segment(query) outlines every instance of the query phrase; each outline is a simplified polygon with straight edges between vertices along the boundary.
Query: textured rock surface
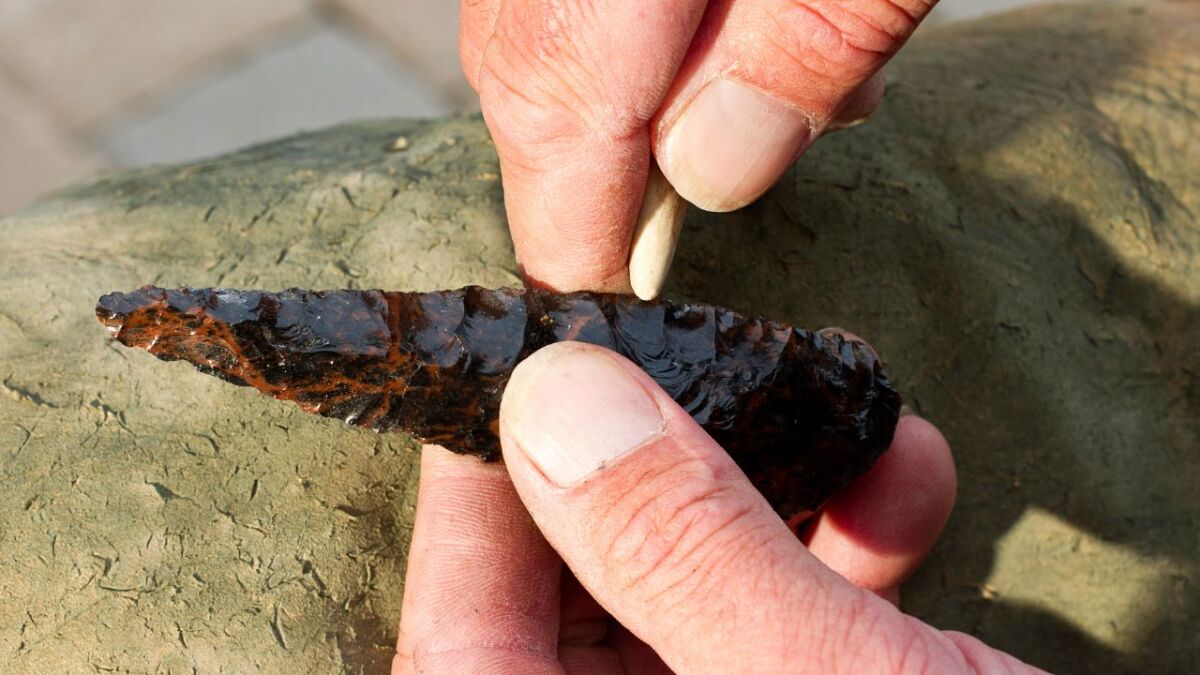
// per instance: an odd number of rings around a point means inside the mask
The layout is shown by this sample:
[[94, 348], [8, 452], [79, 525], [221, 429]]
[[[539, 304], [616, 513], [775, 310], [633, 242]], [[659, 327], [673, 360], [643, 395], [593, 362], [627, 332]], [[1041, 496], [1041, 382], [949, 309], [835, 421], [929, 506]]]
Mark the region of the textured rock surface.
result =
[[[843, 325], [872, 339], [909, 402], [943, 428], [956, 451], [961, 474], [959, 505], [940, 546], [905, 593], [905, 608], [942, 627], [965, 630], [1043, 666], [1066, 672], [1186, 672], [1198, 669], [1200, 607], [1200, 275], [1199, 270], [1200, 8], [1193, 2], [1039, 10], [924, 34], [897, 62], [889, 98], [874, 122], [824, 141], [762, 202], [731, 216], [691, 214], [669, 293], [805, 325]], [[377, 121], [300, 136], [198, 164], [127, 172], [69, 190], [0, 222], [0, 589], [0, 654], [15, 671], [382, 671], [391, 655], [415, 492], [417, 448], [402, 436], [357, 432], [197, 373], [112, 346], [91, 316], [96, 296], [149, 283], [174, 286], [433, 288], [517, 284], [492, 150], [478, 119], [436, 122]], [[407, 150], [388, 151], [404, 135]]]

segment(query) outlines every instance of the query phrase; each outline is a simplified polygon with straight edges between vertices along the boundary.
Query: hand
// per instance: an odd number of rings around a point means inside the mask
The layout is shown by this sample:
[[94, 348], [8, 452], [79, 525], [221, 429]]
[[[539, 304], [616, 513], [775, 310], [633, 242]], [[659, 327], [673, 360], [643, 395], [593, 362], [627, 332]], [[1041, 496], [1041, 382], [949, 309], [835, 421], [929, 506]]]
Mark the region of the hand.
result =
[[[735, 210], [759, 197], [821, 134], [865, 118], [880, 102], [884, 86], [878, 72], [935, 4], [935, 0], [616, 0], [601, 3], [579, 0], [462, 0], [460, 54], [466, 76], [477, 92], [500, 159], [507, 211], [518, 258], [529, 280], [560, 290], [629, 290], [631, 238], [653, 155], [666, 178], [684, 198], [702, 208], [717, 211]], [[674, 239], [660, 263], [667, 266]]]
[[506, 466], [486, 465], [432, 446], [424, 450], [417, 517], [411, 547], [395, 672], [630, 673], [838, 672], [901, 673], [1038, 672], [964, 634], [938, 631], [896, 610], [897, 588], [927, 553], [949, 514], [955, 489], [954, 469], [946, 442], [934, 427], [914, 415], [901, 418], [893, 446], [866, 476], [828, 502], [799, 540], [702, 429], [636, 366], [609, 351], [577, 343], [559, 343], [541, 350], [517, 367], [503, 399], [500, 426]]

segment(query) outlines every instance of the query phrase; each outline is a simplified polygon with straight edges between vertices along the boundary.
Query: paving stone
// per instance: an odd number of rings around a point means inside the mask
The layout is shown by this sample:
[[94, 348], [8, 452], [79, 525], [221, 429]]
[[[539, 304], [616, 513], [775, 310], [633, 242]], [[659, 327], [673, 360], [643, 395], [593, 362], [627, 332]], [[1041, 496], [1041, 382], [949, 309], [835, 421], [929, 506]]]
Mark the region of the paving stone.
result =
[[454, 108], [435, 88], [414, 72], [408, 72], [389, 54], [347, 29], [325, 24], [288, 41], [261, 47], [233, 70], [193, 84], [155, 110], [122, 120], [101, 140], [109, 156], [125, 165], [180, 161], [216, 154], [302, 130], [313, 129], [353, 119], [376, 117], [431, 117], [453, 112]]
[[461, 109], [477, 110], [478, 106], [476, 97], [462, 74], [457, 50], [457, 34], [460, 3], [456, 0], [331, 0], [333, 6], [343, 11], [357, 26], [384, 41], [387, 46], [402, 59], [412, 64], [441, 88], [446, 95]]
[[13, 212], [42, 194], [64, 183], [90, 175], [100, 166], [99, 161], [67, 134], [55, 126], [47, 112], [16, 84], [0, 75], [0, 215]]
[[207, 64], [215, 56], [223, 56], [307, 14], [306, 0], [84, 0], [5, 0], [0, 3], [0, 62], [49, 106], [58, 117], [73, 128], [84, 128], [117, 112], [132, 101], [157, 92], [190, 71]]

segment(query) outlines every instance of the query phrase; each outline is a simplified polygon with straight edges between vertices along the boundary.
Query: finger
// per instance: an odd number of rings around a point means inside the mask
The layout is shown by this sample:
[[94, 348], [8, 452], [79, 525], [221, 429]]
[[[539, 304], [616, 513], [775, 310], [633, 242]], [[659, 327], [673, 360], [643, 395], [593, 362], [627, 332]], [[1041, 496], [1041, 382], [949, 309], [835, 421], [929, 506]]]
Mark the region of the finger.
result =
[[562, 290], [629, 290], [628, 264], [631, 235], [645, 186], [650, 155], [648, 125], [670, 85], [703, 12], [704, 0], [617, 0], [599, 5], [578, 0], [503, 2], [480, 65], [479, 90], [483, 113], [497, 148], [504, 180], [505, 202], [518, 259], [530, 282]]
[[[956, 473], [948, 444], [934, 426], [914, 416], [908, 406], [903, 406], [892, 446], [870, 471], [845, 490], [833, 496], [817, 516], [798, 528], [806, 545], [826, 565], [860, 587], [871, 591], [895, 604], [899, 604], [899, 585], [912, 574], [934, 544], [952, 510], [956, 491]], [[819, 331], [823, 335], [840, 335], [845, 340], [857, 342], [874, 352], [873, 347], [860, 336], [839, 327], [830, 327]]]
[[627, 672], [642, 675], [666, 674], [670, 671], [650, 647], [616, 623], [567, 569], [562, 582], [562, 603], [559, 654], [565, 670], [570, 674]]
[[[505, 461], [519, 493], [535, 521], [584, 586], [619, 621], [652, 647], [673, 670], [689, 672], [793, 671], [799, 663], [812, 672], [879, 672], [881, 664], [899, 663], [914, 642], [938, 651], [935, 664], [951, 667], [954, 655], [934, 631], [904, 618], [890, 604], [842, 579], [808, 552], [729, 458], [679, 406], [636, 366], [609, 351], [576, 343], [558, 343], [539, 351], [516, 368], [501, 405], [501, 430]], [[848, 654], [829, 649], [831, 644], [856, 644]]]
[[723, 212], [745, 206], [767, 190], [819, 135], [826, 131], [854, 95], [903, 44], [935, 3], [931, 0], [713, 0], [654, 126], [654, 150], [663, 172], [683, 197], [704, 209]]
[[410, 548], [394, 673], [435, 672], [557, 672], [560, 560], [538, 531], [517, 496], [504, 468], [496, 464], [486, 465], [473, 457], [456, 455], [433, 445], [423, 448], [417, 512]]
[[619, 657], [622, 668], [621, 672], [642, 675], [672, 675], [673, 671], [664, 663], [661, 657], [647, 644], [622, 626], [617, 625], [611, 641]]
[[560, 632], [559, 637], [560, 648], [566, 646], [583, 648], [594, 647], [606, 644], [609, 637], [612, 620], [610, 616], [590, 595], [569, 570], [564, 570], [561, 588]]
[[501, 0], [460, 0], [459, 33], [459, 51], [460, 63], [465, 77], [472, 88], [478, 93], [478, 78], [484, 50], [487, 43], [493, 34]]
[[881, 72], [877, 72], [850, 95], [827, 128], [826, 133], [848, 129], [863, 123], [872, 116], [882, 103], [887, 87], [887, 77]]
[[931, 423], [913, 415], [901, 417], [892, 445], [871, 470], [846, 489], [832, 497], [808, 527], [804, 540], [810, 551], [832, 569], [856, 585], [890, 599], [898, 598], [898, 586], [911, 575], [933, 546], [952, 510], [956, 488], [955, 470], [947, 441]]

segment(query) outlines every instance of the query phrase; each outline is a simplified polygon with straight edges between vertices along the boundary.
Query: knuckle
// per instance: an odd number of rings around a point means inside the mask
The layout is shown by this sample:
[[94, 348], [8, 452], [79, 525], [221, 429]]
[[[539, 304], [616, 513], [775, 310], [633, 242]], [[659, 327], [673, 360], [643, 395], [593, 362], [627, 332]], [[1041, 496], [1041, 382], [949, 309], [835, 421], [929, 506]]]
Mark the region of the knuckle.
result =
[[[586, 133], [586, 122], [561, 91], [551, 91], [528, 85], [528, 71], [500, 63], [494, 58], [485, 58], [479, 74], [479, 93], [482, 110], [493, 139], [500, 148], [523, 153], [534, 147], [551, 156], [569, 149], [571, 139]], [[529, 161], [534, 162], [537, 158], [529, 157]]]
[[924, 4], [927, 0], [875, 0], [856, 4], [852, 10], [843, 3], [827, 0], [790, 0], [787, 10], [773, 16], [775, 30], [768, 34], [771, 44], [815, 75], [840, 80], [842, 85], [852, 85], [862, 81], [881, 66], [903, 43], [916, 27], [922, 13], [910, 6]]
[[947, 645], [948, 650], [952, 655], [949, 660], [964, 664], [965, 667], [958, 669], [963, 672], [975, 674], [984, 673], [991, 675], [1011, 675], [1043, 672], [1035, 668], [1031, 668], [1014, 658], [989, 647], [973, 636], [955, 631], [947, 631], [940, 634]]
[[811, 594], [802, 608], [803, 624], [818, 628], [811, 634], [812, 648], [823, 656], [826, 661], [831, 663], [844, 662], [853, 663], [864, 648], [861, 638], [874, 636], [873, 622], [865, 610], [864, 594], [840, 592], [824, 585], [820, 592]]
[[686, 459], [651, 476], [637, 476], [629, 493], [616, 502], [620, 512], [607, 514], [614, 523], [603, 552], [606, 570], [613, 574], [612, 587], [625, 592], [635, 591], [652, 602], [672, 603], [691, 592], [689, 587], [707, 586], [713, 578], [727, 572], [730, 559], [741, 556], [749, 547], [745, 539], [753, 537], [754, 527], [743, 521], [758, 513], [759, 505], [732, 485], [704, 460]]
[[945, 672], [935, 661], [933, 651], [928, 641], [922, 633], [917, 631], [912, 632], [896, 640], [892, 649], [894, 667], [892, 672], [932, 675], [936, 673]]
[[798, 625], [805, 627], [804, 633], [796, 640], [805, 644], [806, 650], [816, 655], [819, 662], [844, 664], [847, 672], [896, 672], [888, 667], [894, 664], [881, 662], [879, 656], [890, 651], [881, 649], [896, 638], [894, 615], [882, 613], [869, 593], [845, 584], [826, 579], [810, 590], [794, 610]]
[[849, 665], [849, 672], [876, 672], [930, 674], [946, 672], [946, 662], [940, 657], [945, 650], [936, 640], [938, 634], [914, 619], [879, 609], [880, 605], [863, 592], [857, 601], [846, 601], [843, 597], [841, 607], [825, 606], [824, 611], [832, 612], [832, 620], [825, 622], [826, 630], [824, 645], [827, 657]]
[[954, 657], [955, 650], [953, 644], [942, 634], [909, 617], [905, 617], [901, 630], [890, 636], [885, 637], [885, 645], [891, 655], [891, 672], [904, 673], [915, 673], [919, 675], [935, 675], [941, 673], [961, 671], [962, 662]]
[[479, 95], [490, 128], [515, 144], [558, 146], [562, 140], [589, 136], [619, 138], [628, 136], [646, 125], [643, 112], [634, 107], [614, 103], [605, 74], [605, 64], [589, 50], [586, 27], [596, 9], [591, 2], [546, 1], [514, 4], [488, 45], [479, 70]]

